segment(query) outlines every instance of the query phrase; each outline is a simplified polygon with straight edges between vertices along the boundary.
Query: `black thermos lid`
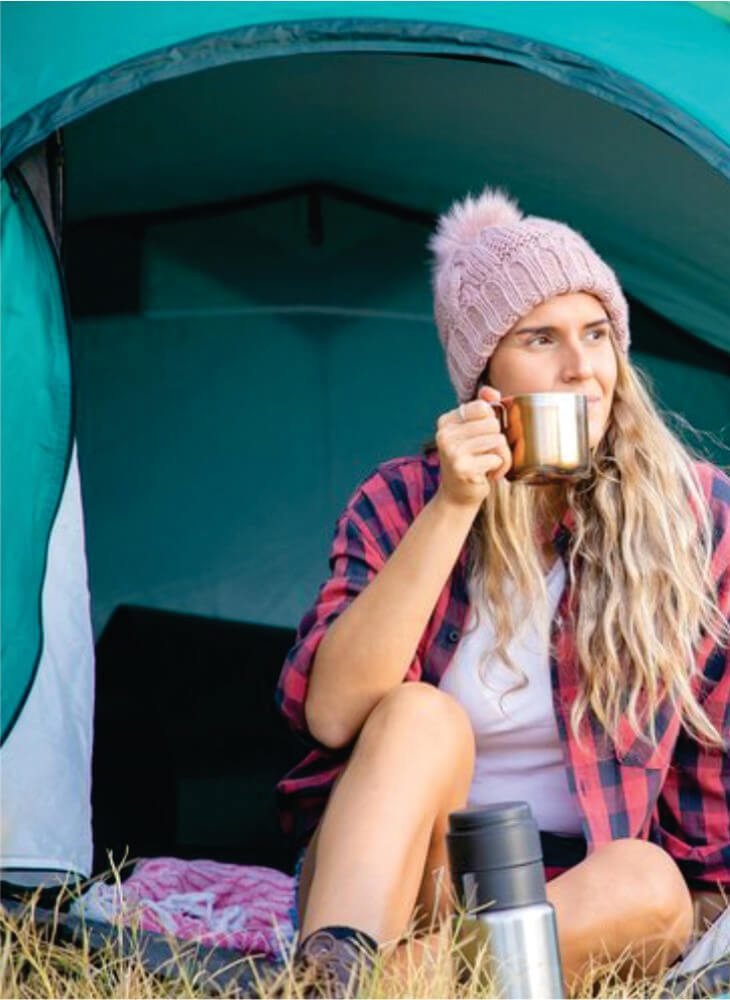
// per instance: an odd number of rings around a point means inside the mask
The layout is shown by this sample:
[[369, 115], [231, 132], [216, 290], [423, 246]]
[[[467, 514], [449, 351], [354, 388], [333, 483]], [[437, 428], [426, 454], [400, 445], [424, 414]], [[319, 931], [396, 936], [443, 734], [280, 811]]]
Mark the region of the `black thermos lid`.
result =
[[539, 832], [528, 802], [505, 802], [453, 812], [449, 816], [449, 830], [446, 836], [452, 880], [460, 903], [467, 909], [486, 906], [490, 909], [504, 909], [546, 901], [544, 868]]

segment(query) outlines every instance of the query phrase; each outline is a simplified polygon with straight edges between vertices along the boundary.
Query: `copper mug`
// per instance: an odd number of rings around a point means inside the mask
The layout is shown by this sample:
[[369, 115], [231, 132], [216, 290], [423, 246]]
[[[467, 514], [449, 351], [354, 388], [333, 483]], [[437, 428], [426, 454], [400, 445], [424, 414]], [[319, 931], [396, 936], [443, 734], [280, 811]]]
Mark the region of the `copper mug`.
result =
[[519, 393], [490, 403], [498, 415], [502, 432], [506, 437], [512, 453], [512, 465], [506, 476], [506, 480], [522, 482], [529, 485], [540, 485], [563, 481], [573, 481], [589, 476], [591, 465], [588, 424], [588, 399], [586, 395], [568, 392]]

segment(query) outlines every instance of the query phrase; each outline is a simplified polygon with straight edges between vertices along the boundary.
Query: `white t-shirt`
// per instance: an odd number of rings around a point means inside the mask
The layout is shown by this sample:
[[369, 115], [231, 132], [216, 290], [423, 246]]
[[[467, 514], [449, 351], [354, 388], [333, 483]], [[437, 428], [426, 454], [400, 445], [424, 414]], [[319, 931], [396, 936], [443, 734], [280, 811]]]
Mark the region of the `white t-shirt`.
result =
[[[504, 696], [500, 702], [500, 696], [516, 685], [520, 679], [502, 660], [491, 655], [482, 667], [483, 681], [478, 671], [480, 653], [494, 644], [494, 631], [491, 619], [480, 594], [472, 603], [463, 636], [439, 685], [440, 689], [452, 695], [463, 706], [472, 722], [476, 743], [475, 771], [468, 799], [469, 806], [519, 800], [529, 802], [539, 830], [565, 835], [581, 835], [582, 818], [571, 797], [567, 781], [567, 773], [553, 707], [549, 651], [549, 626], [541, 628], [528, 612], [516, 618], [523, 623], [508, 645], [509, 655], [527, 676], [527, 686]], [[559, 558], [547, 575], [549, 621], [554, 615], [566, 580], [566, 568]], [[477, 605], [479, 609], [479, 627], [474, 629]]]

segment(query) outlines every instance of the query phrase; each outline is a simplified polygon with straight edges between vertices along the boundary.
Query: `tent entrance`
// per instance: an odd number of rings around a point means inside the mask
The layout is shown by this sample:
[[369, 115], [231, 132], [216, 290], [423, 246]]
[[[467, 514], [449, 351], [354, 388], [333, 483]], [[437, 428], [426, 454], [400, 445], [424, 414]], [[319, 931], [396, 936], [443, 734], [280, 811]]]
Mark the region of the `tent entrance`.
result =
[[[269, 629], [264, 647], [238, 632], [216, 662], [234, 687], [217, 686], [205, 718], [224, 718], [241, 679], [234, 667], [240, 646], [259, 650], [268, 693], [259, 688], [241, 710], [240, 725], [259, 735], [247, 745], [252, 767], [240, 756], [223, 775], [195, 768], [189, 756], [161, 799], [143, 798], [146, 813], [168, 817], [169, 844], [232, 859], [229, 832], [272, 828], [245, 815], [246, 805], [262, 801], [257, 753], [270, 754], [248, 714], [262, 713], [293, 632], [324, 578], [335, 520], [356, 486], [380, 461], [415, 451], [454, 401], [432, 319], [427, 244], [435, 213], [486, 182], [506, 185], [529, 213], [564, 218], [583, 232], [617, 268], [631, 299], [634, 360], [653, 377], [662, 404], [715, 433], [726, 424], [729, 372], [726, 334], [728, 247], [722, 219], [730, 213], [729, 185], [692, 151], [634, 114], [519, 67], [492, 62], [361, 52], [242, 62], [160, 83], [90, 113], [65, 129], [67, 176], [65, 263], [70, 288], [76, 426], [94, 631], [113, 692], [128, 670], [138, 709], [144, 702], [145, 673], [181, 648], [198, 649], [187, 631], [192, 621], [213, 640], [210, 622]], [[97, 771], [95, 811], [115, 822], [114, 746], [124, 746], [129, 713], [100, 713], [106, 728], [106, 779]], [[165, 672], [189, 716], [210, 676], [204, 656], [193, 653], [182, 676]], [[161, 734], [154, 712], [133, 729], [141, 745], [168, 748], [190, 737], [184, 725]], [[132, 629], [131, 607], [145, 655], [122, 640]], [[207, 745], [217, 766], [225, 755], [212, 739]]]
[[[356, 486], [382, 460], [416, 451], [454, 400], [432, 319], [427, 242], [436, 210], [486, 182], [505, 184], [532, 213], [567, 217], [622, 271], [631, 297], [634, 358], [654, 378], [662, 403], [714, 431], [727, 420], [728, 355], [703, 336], [724, 329], [713, 322], [726, 290], [713, 279], [725, 264], [727, 247], [716, 228], [717, 210], [694, 214], [692, 227], [668, 213], [690, 182], [697, 200], [728, 196], [727, 186], [694, 154], [632, 114], [513, 66], [437, 58], [361, 53], [302, 56], [229, 65], [158, 85], [102, 108], [65, 129], [68, 210], [64, 251], [72, 308], [78, 442], [94, 630], [100, 669], [94, 795], [99, 837], [112, 845], [125, 838], [115, 805], [130, 773], [114, 756], [112, 733], [131, 717], [160, 765], [159, 801], [149, 784], [129, 836], [141, 852], [196, 851], [231, 861], [272, 858], [251, 831], [261, 830], [274, 851], [272, 786], [298, 748], [284, 740], [271, 717], [273, 686], [293, 631], [327, 573], [327, 557], [336, 519]], [[176, 707], [169, 723], [142, 708], [136, 696], [153, 670], [171, 684]], [[222, 751], [206, 726], [219, 715], [227, 739], [236, 730], [229, 706], [239, 703], [241, 729], [255, 735]], [[200, 752], [171, 762], [169, 747], [185, 742], [203, 697], [206, 723], [195, 735]], [[700, 250], [686, 245], [686, 234], [703, 243], [702, 267], [687, 269]], [[149, 691], [154, 704], [164, 703], [164, 684]], [[268, 812], [247, 813], [248, 802], [264, 802]], [[156, 810], [168, 826], [144, 826]], [[691, 274], [694, 284], [674, 281], [676, 270]], [[125, 680], [131, 680], [132, 701], [121, 699]], [[188, 649], [181, 671], [168, 666]], [[206, 665], [201, 636], [214, 652]], [[262, 679], [245, 699], [253, 674]], [[242, 650], [259, 649], [257, 663]], [[140, 636], [134, 653], [127, 636]]]

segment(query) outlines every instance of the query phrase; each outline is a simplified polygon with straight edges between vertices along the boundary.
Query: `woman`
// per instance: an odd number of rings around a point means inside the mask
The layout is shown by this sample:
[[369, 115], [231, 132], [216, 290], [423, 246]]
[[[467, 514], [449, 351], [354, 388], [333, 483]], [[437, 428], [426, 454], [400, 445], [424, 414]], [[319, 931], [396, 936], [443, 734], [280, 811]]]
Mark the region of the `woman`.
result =
[[[341, 988], [358, 947], [396, 944], [413, 918], [421, 931], [450, 912], [444, 832], [451, 810], [509, 798], [529, 801], [543, 833], [549, 901], [554, 905], [566, 982], [576, 982], [588, 961], [631, 954], [650, 975], [675, 960], [690, 940], [694, 898], [712, 905], [730, 879], [730, 802], [725, 744], [730, 717], [730, 480], [710, 463], [695, 461], [665, 425], [629, 361], [628, 307], [614, 273], [577, 232], [555, 221], [525, 216], [502, 191], [487, 189], [478, 199], [466, 198], [441, 218], [433, 239], [435, 318], [459, 406], [438, 416], [435, 440], [419, 455], [386, 461], [356, 490], [337, 524], [330, 562], [332, 572], [302, 623], [281, 675], [277, 700], [293, 727], [312, 743], [312, 752], [279, 785], [282, 818], [304, 846], [298, 872], [299, 958], [319, 966]], [[511, 454], [490, 403], [509, 393], [567, 391], [587, 395], [592, 474], [581, 482], [538, 487], [508, 482]]]

